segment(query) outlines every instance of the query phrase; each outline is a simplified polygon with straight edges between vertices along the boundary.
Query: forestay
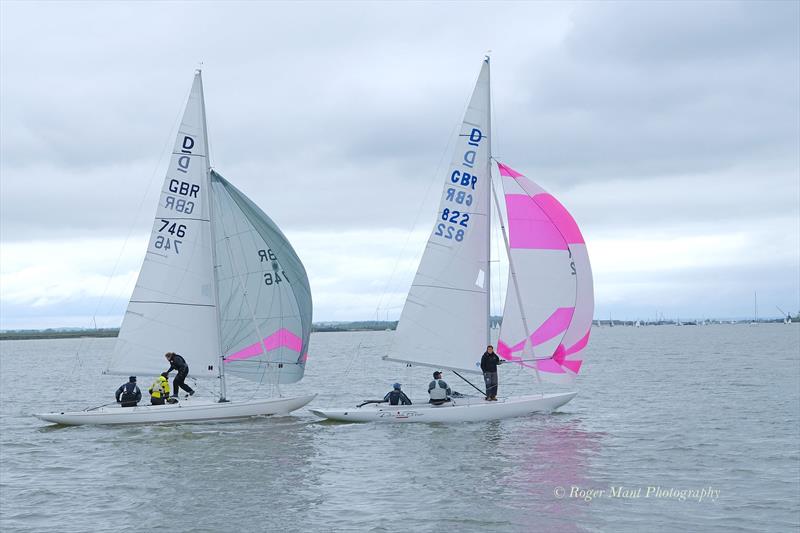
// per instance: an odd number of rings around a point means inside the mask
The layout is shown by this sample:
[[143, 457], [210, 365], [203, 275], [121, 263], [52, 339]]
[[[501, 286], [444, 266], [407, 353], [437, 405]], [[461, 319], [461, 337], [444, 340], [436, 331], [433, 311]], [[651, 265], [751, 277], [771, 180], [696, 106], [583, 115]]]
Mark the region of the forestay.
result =
[[570, 383], [578, 373], [581, 366], [580, 353], [588, 342], [594, 306], [592, 276], [587, 249], [582, 235], [572, 216], [555, 198], [529, 179], [502, 163], [497, 163], [502, 177], [508, 221], [510, 260], [516, 275], [510, 277], [497, 352], [503, 358], [528, 367], [535, 367], [542, 379], [560, 383]]
[[212, 217], [216, 248], [222, 351], [225, 356], [225, 372], [265, 383], [291, 383], [300, 380], [303, 376], [312, 324], [312, 306], [309, 282], [303, 265], [283, 233], [264, 212], [235, 187], [213, 170], [211, 176], [213, 196]]
[[169, 350], [182, 354], [190, 365], [193, 376], [216, 376], [218, 372], [219, 343], [215, 302], [211, 242], [207, 139], [206, 139], [202, 81], [197, 72], [181, 123], [163, 185], [144, 262], [123, 320], [118, 339], [107, 372], [116, 374], [155, 375], [169, 367], [163, 355]]
[[490, 165], [490, 109], [489, 64], [487, 59], [483, 65], [459, 131], [451, 163], [444, 178], [444, 185], [435, 223], [403, 309], [394, 340], [387, 359], [431, 366], [476, 372], [488, 337], [489, 237]]

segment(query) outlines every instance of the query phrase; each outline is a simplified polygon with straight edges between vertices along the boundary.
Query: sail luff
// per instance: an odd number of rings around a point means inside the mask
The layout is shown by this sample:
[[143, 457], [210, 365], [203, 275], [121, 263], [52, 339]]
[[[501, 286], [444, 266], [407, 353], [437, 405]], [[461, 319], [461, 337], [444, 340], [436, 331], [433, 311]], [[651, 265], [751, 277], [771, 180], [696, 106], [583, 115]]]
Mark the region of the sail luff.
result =
[[[491, 167], [492, 165], [492, 148], [491, 144], [492, 140], [491, 115], [491, 78], [490, 57], [487, 55], [485, 59], [487, 74], [487, 92], [486, 96], [487, 120], [487, 153], [485, 174], [489, 183], [489, 187], [493, 192]], [[487, 346], [491, 344], [491, 235], [491, 231], [488, 231], [486, 237], [486, 277], [487, 281], [486, 300], [486, 342]], [[485, 211], [487, 214], [487, 226], [491, 229], [491, 198], [488, 193], [485, 197]]]
[[[220, 382], [220, 400], [226, 400], [226, 381], [224, 371], [224, 363], [221, 342], [221, 334], [219, 296], [218, 284], [216, 274], [217, 262], [215, 242], [215, 232], [213, 223], [209, 223], [209, 227], [211, 238], [210, 246], [211, 258], [211, 274], [213, 282], [214, 308], [217, 333], [218, 375]], [[203, 132], [204, 148], [206, 156], [205, 181], [207, 191], [206, 200], [210, 220], [213, 215], [212, 202], [213, 190], [211, 184], [211, 168], [206, 111], [202, 78], [202, 72], [199, 68], [195, 73], [199, 86], [201, 118]]]

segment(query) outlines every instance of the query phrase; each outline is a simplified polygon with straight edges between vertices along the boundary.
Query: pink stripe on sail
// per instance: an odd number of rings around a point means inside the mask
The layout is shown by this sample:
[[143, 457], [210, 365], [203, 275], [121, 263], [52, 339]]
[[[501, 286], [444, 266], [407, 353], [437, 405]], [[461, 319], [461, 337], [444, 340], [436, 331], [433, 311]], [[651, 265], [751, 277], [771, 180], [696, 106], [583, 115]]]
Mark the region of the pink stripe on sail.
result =
[[257, 356], [262, 354], [263, 352], [262, 346], [260, 342], [258, 342], [224, 358], [225, 362], [237, 360], [241, 360]]
[[572, 319], [574, 312], [574, 307], [563, 307], [555, 310], [550, 316], [531, 336], [531, 341], [534, 346], [539, 345], [554, 337], [567, 329]]
[[567, 243], [558, 229], [539, 206], [535, 199], [527, 195], [517, 194], [509, 194], [505, 196], [509, 225], [509, 244], [512, 249], [544, 249], [567, 250]]
[[[235, 353], [225, 357], [225, 362], [247, 359], [261, 355], [268, 351], [274, 350], [284, 346], [296, 352], [300, 353], [302, 349], [302, 340], [297, 336], [286, 328], [283, 328], [263, 339], [263, 346], [261, 342], [255, 343]], [[307, 358], [307, 353], [304, 357]]]
[[539, 194], [533, 197], [537, 204], [555, 225], [567, 243], [572, 244], [584, 243], [583, 237], [574, 219], [562, 204], [556, 198], [549, 194]]
[[587, 346], [589, 340], [590, 332], [592, 330], [588, 330], [584, 337], [579, 340], [579, 341], [569, 348], [565, 350], [565, 355], [570, 355], [576, 353], [580, 351]]
[[498, 161], [498, 168], [501, 176], [512, 177], [512, 178], [523, 177], [523, 175], [512, 169], [508, 166]]
[[582, 364], [582, 360], [565, 360], [562, 365], [563, 367], [567, 368], [573, 372], [573, 373], [578, 374]]
[[498, 344], [496, 352], [502, 358], [507, 360], [511, 360], [513, 356], [512, 349], [505, 343], [501, 340], [498, 340]]
[[275, 349], [282, 346], [285, 346], [290, 349], [299, 353], [302, 349], [302, 340], [296, 335], [287, 329], [283, 328], [264, 339], [264, 344], [267, 351]]
[[[566, 369], [577, 375], [582, 365], [582, 360], [571, 360], [566, 357], [582, 350], [588, 343], [590, 331], [587, 331], [586, 335], [573, 345], [567, 348], [561, 343], [556, 349], [551, 358], [536, 360], [535, 365], [538, 371], [550, 373], [564, 374]], [[574, 313], [574, 308], [558, 308], [531, 336], [532, 345], [539, 345], [554, 337], [568, 328]], [[532, 367], [523, 362], [521, 357], [515, 356], [514, 353], [522, 350], [524, 346], [524, 341], [511, 346], [499, 339], [497, 353], [506, 360], [517, 363], [523, 366]]]
[[551, 359], [537, 360], [536, 363], [537, 370], [542, 372], [557, 373], [563, 374], [565, 372], [561, 366]]
[[[551, 339], [560, 333], [566, 330], [570, 323], [574, 312], [574, 307], [563, 307], [555, 310], [531, 335], [531, 342], [533, 346], [538, 346]], [[523, 350], [524, 346], [524, 340], [512, 346], [510, 346], [502, 340], [498, 340], [497, 353], [505, 359], [510, 360], [514, 358], [513, 353]], [[564, 351], [563, 345], [559, 345], [556, 354], [559, 350]]]
[[[497, 162], [500, 174], [507, 177], [513, 178], [535, 203], [536, 209], [524, 203], [520, 199], [514, 207], [509, 202], [509, 197], [514, 196], [524, 199], [525, 195], [506, 195], [512, 248], [559, 249], [566, 249], [566, 244], [576, 244], [585, 242], [581, 233], [574, 219], [566, 209], [556, 198], [549, 194], [540, 192], [541, 188], [523, 175], [504, 164]], [[514, 246], [514, 225], [511, 220], [515, 218], [523, 220], [536, 221], [536, 223], [527, 222], [517, 233], [519, 246]], [[547, 221], [554, 226], [556, 232], [562, 236], [558, 239], [553, 235], [551, 231], [538, 221]], [[517, 216], [512, 216], [513, 208], [518, 208]]]

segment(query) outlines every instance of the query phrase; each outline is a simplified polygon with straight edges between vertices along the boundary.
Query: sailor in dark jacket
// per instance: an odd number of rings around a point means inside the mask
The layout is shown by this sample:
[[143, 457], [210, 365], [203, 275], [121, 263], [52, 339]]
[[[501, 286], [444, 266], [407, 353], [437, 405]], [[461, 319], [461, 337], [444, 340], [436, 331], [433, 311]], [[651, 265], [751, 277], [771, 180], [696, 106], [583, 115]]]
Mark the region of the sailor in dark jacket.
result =
[[196, 392], [190, 387], [183, 382], [188, 375], [189, 371], [188, 365], [183, 357], [173, 352], [167, 352], [164, 357], [171, 363], [170, 368], [162, 374], [166, 379], [172, 370], [176, 370], [177, 374], [173, 381], [173, 394], [176, 398], [178, 396], [179, 388], [185, 390], [189, 396], [193, 395]]
[[481, 359], [481, 369], [483, 372], [486, 389], [486, 396], [485, 400], [490, 401], [497, 401], [498, 378], [497, 365], [504, 363], [493, 350], [493, 346], [489, 345], [486, 350]]
[[386, 394], [384, 398], [384, 402], [389, 402], [390, 405], [412, 405], [411, 400], [405, 394], [401, 389], [401, 383], [393, 383], [393, 390]]
[[122, 407], [135, 407], [141, 399], [142, 395], [141, 392], [136, 383], [136, 376], [130, 376], [129, 381], [118, 388], [115, 395], [117, 403], [120, 403]]

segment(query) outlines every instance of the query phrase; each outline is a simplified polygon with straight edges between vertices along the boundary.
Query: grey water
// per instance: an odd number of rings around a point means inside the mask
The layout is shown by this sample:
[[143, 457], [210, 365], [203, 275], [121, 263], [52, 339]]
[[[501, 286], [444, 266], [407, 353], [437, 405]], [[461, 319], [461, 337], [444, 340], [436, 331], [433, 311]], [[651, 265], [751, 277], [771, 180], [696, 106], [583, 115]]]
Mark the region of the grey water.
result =
[[[7, 341], [0, 343], [0, 531], [93, 531], [161, 529], [172, 532], [193, 531], [500, 531], [797, 531], [800, 527], [800, 324], [761, 324], [757, 326], [737, 325], [594, 328], [586, 359], [576, 387], [580, 394], [556, 413], [489, 422], [453, 424], [343, 424], [320, 421], [304, 408], [291, 416], [220, 423], [111, 427], [68, 427], [49, 425], [31, 416], [35, 412], [85, 408], [113, 401], [113, 392], [124, 379], [101, 374], [115, 339], [88, 339]], [[381, 361], [393, 332], [314, 333], [305, 380], [280, 391], [283, 395], [319, 392], [312, 406], [347, 406], [384, 395], [397, 380], [412, 398], [423, 398], [430, 370]], [[505, 364], [500, 370], [500, 395], [535, 392], [535, 377]], [[265, 392], [234, 381], [232, 397]], [[446, 371], [445, 378], [459, 392], [470, 393], [471, 387]], [[198, 384], [200, 392], [212, 395], [214, 384]], [[141, 376], [145, 388], [151, 377]]]

